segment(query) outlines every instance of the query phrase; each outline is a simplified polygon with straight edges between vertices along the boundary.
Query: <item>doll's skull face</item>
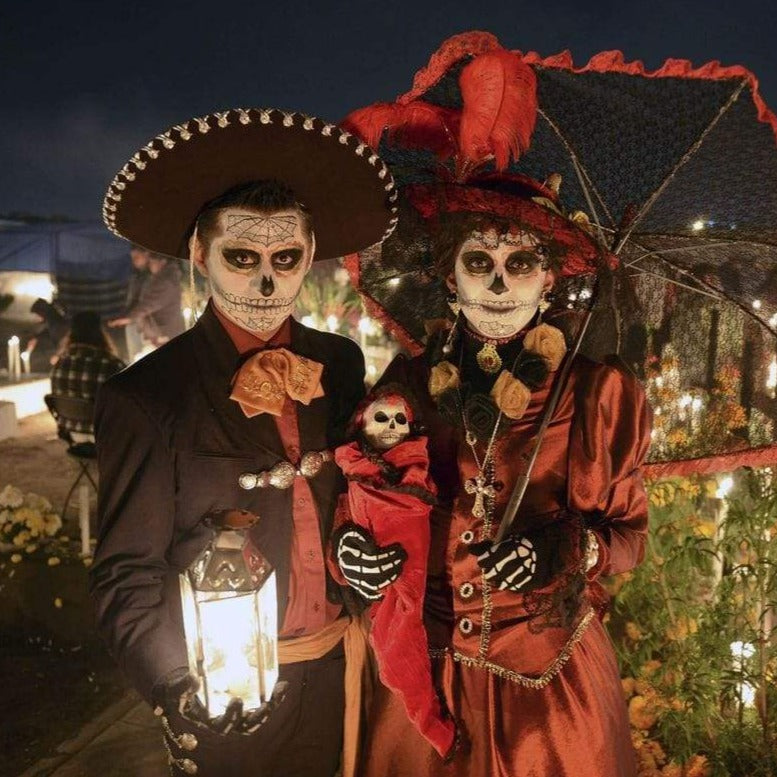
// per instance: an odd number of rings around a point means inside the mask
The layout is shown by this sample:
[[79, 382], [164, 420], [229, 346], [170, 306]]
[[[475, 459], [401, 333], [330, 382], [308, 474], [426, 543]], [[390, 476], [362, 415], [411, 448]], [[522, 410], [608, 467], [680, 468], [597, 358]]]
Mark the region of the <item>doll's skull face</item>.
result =
[[387, 397], [374, 400], [366, 409], [363, 416], [364, 434], [371, 446], [378, 450], [386, 450], [403, 441], [410, 433], [410, 427], [406, 403], [400, 398]]
[[472, 232], [458, 250], [455, 262], [453, 284], [457, 292], [462, 312], [476, 332], [491, 338], [510, 337], [526, 326], [537, 311], [543, 290], [549, 289], [553, 283], [553, 273], [544, 266], [545, 250], [536, 236], [527, 232], [498, 234], [495, 229], [482, 232]]

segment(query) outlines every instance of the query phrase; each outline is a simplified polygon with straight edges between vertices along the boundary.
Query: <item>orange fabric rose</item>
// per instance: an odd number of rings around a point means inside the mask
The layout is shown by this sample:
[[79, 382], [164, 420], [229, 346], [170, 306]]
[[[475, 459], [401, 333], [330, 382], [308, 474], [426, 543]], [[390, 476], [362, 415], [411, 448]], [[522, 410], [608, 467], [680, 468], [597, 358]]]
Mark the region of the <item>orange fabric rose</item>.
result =
[[531, 392], [523, 382], [516, 378], [508, 370], [503, 370], [500, 374], [491, 391], [491, 396], [499, 409], [506, 416], [514, 420], [520, 419], [524, 413], [530, 401]]
[[540, 324], [526, 333], [523, 346], [528, 350], [538, 354], [546, 360], [550, 371], [556, 371], [567, 351], [566, 343], [563, 333], [557, 328], [547, 324]]
[[434, 400], [447, 390], [457, 388], [460, 384], [458, 367], [447, 361], [441, 361], [432, 368], [428, 383], [429, 393]]

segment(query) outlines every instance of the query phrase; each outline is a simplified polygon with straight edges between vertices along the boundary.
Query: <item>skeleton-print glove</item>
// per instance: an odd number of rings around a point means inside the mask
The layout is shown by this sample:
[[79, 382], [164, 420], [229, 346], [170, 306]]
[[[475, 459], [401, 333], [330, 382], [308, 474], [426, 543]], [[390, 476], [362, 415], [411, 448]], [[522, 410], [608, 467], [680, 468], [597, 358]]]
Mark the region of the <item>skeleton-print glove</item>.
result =
[[152, 695], [155, 714], [169, 716], [171, 711], [175, 711], [183, 718], [193, 724], [195, 730], [207, 730], [220, 735], [225, 735], [231, 732], [247, 735], [254, 733], [266, 722], [272, 712], [284, 699], [288, 684], [282, 681], [276, 683], [271, 699], [256, 709], [244, 711], [242, 699], [234, 698], [229, 702], [224, 713], [214, 718], [210, 717], [196, 694], [200, 682], [184, 667], [172, 672], [153, 688]]
[[407, 555], [405, 551], [398, 542], [384, 547], [377, 546], [371, 534], [363, 528], [352, 523], [348, 523], [339, 528], [333, 539], [333, 543], [338, 564], [348, 583], [367, 600], [374, 601], [381, 599], [384, 593], [384, 589], [398, 578]]
[[531, 585], [537, 570], [537, 555], [534, 544], [526, 536], [512, 535], [495, 545], [488, 541], [471, 545], [470, 552], [477, 556], [477, 562], [483, 571], [485, 579], [493, 586], [501, 590], [508, 590], [519, 592], [536, 587]]

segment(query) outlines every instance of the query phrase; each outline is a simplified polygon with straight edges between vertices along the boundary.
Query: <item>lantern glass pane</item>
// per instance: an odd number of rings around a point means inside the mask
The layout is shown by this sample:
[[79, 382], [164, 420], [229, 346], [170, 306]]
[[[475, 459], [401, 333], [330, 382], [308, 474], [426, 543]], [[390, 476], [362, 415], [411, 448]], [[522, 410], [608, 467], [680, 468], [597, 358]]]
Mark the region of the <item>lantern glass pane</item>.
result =
[[260, 651], [261, 657], [262, 690], [264, 701], [271, 696], [278, 677], [277, 636], [278, 632], [277, 621], [277, 604], [276, 577], [273, 571], [257, 593], [256, 599], [257, 607], [257, 622], [259, 626]]
[[260, 707], [262, 702], [260, 667], [258, 623], [256, 619], [255, 593], [234, 595], [197, 592], [200, 633], [202, 649], [202, 677], [201, 699], [212, 717], [224, 713], [230, 700], [235, 697], [242, 699], [245, 710]]

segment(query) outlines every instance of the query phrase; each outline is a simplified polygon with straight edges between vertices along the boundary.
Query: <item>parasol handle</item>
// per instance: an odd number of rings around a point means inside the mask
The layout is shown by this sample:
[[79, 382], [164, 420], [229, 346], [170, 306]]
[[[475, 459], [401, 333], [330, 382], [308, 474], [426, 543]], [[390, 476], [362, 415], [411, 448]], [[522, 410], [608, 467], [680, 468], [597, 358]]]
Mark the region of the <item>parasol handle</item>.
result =
[[548, 401], [537, 435], [535, 443], [524, 474], [519, 475], [493, 541], [494, 545], [502, 541], [508, 533], [524, 497], [529, 481], [531, 473], [535, 464], [544, 435], [548, 427], [559, 400], [571, 368], [572, 361], [578, 352], [582, 341], [591, 319], [594, 307], [594, 299], [582, 322], [571, 350], [568, 354], [556, 379], [552, 393]]

